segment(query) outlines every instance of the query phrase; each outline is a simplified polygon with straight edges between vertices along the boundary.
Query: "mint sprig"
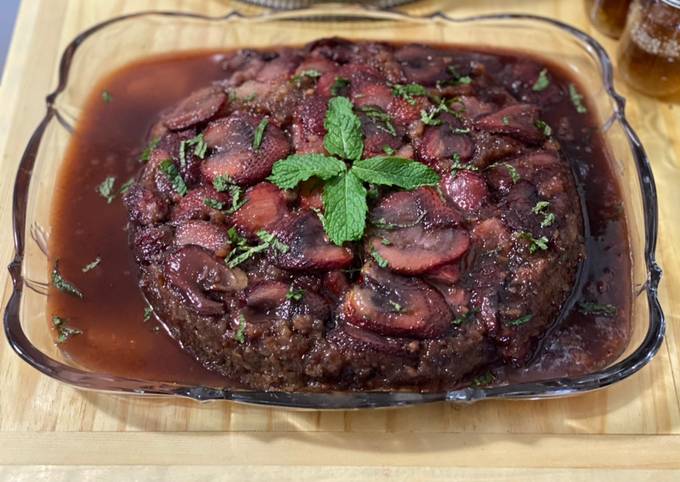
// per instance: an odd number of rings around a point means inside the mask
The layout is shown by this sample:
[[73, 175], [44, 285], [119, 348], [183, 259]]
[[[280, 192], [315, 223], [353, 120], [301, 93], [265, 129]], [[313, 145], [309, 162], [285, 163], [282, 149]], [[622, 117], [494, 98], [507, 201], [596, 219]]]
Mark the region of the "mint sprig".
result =
[[[361, 160], [364, 146], [361, 122], [353, 110], [352, 103], [346, 97], [334, 97], [330, 99], [324, 124], [327, 131], [323, 141], [326, 150], [337, 157], [320, 154], [295, 154], [276, 162], [268, 179], [282, 189], [293, 189], [301, 182], [316, 177], [325, 182], [323, 193], [324, 214], [322, 221], [329, 239], [337, 245], [360, 239], [364, 233], [368, 208], [366, 199], [368, 192], [363, 183], [397, 187], [410, 190], [423, 186], [435, 185], [441, 180], [437, 173], [422, 163], [393, 156], [380, 156]], [[346, 161], [352, 161], [352, 166], [348, 168]]]
[[364, 181], [369, 183], [382, 185], [399, 187], [403, 189], [410, 190], [426, 185], [436, 185], [439, 181], [439, 175], [434, 171], [422, 163], [398, 157], [383, 156], [357, 161], [353, 165], [351, 171], [355, 176]]
[[288, 157], [284, 160], [274, 164], [269, 180], [282, 189], [292, 189], [297, 186], [300, 182], [305, 181], [314, 176], [318, 177], [323, 180], [327, 180], [343, 173], [347, 170], [345, 163], [337, 158], [326, 156], [322, 154], [296, 154]]
[[367, 192], [359, 179], [351, 171], [344, 175], [335, 177], [326, 183], [323, 193], [324, 215], [324, 228], [330, 240], [335, 244], [339, 245], [346, 241], [357, 240], [361, 238], [364, 232], [366, 215], [368, 210], [366, 199]]
[[324, 124], [324, 126], [327, 132], [324, 138], [324, 146], [328, 152], [343, 159], [354, 160], [360, 159], [363, 151], [363, 138], [361, 124], [360, 120], [353, 111], [352, 103], [346, 97], [338, 96], [330, 99], [328, 103], [328, 108]]

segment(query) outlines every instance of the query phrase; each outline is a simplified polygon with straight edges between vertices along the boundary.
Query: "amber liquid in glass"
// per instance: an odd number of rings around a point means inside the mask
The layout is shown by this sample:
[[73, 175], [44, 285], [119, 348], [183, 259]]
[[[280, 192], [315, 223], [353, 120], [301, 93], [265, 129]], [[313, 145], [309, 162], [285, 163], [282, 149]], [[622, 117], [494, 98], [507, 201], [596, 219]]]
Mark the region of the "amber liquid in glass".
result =
[[634, 88], [652, 96], [664, 96], [680, 92], [680, 1], [660, 0], [636, 0], [631, 8], [630, 16], [619, 47], [618, 64], [622, 77]]
[[593, 24], [601, 33], [614, 38], [619, 38], [625, 26], [628, 11], [631, 0], [585, 0], [586, 13]]

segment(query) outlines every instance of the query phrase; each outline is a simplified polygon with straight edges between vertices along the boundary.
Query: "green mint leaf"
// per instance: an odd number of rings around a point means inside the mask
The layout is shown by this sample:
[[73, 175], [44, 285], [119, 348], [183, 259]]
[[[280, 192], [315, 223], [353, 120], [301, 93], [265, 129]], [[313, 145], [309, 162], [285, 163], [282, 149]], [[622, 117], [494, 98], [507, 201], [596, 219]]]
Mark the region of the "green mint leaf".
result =
[[268, 246], [270, 246], [277, 250], [283, 254], [287, 253], [290, 249], [289, 246], [281, 242], [274, 234], [270, 233], [265, 230], [261, 230], [256, 233], [259, 238]]
[[455, 176], [458, 172], [462, 170], [473, 171], [479, 171], [479, 168], [473, 164], [469, 163], [462, 163], [459, 153], [454, 153], [452, 157], [453, 157], [453, 161], [451, 165], [451, 171]]
[[353, 111], [352, 103], [345, 97], [334, 97], [329, 100], [324, 126], [327, 132], [324, 138], [324, 146], [328, 152], [344, 159], [352, 160], [356, 160], [361, 157], [363, 150], [363, 136], [361, 123], [359, 119]]
[[213, 181], [213, 186], [217, 192], [223, 192], [228, 191], [231, 198], [231, 207], [224, 212], [227, 214], [233, 214], [245, 204], [247, 200], [243, 198], [244, 191], [243, 188], [233, 183], [230, 177], [225, 175], [217, 176]]
[[432, 126], [436, 126], [442, 123], [436, 116], [439, 113], [434, 109], [430, 109], [429, 111], [421, 110], [421, 120], [424, 124]]
[[145, 163], [150, 159], [150, 156], [152, 152], [158, 145], [160, 141], [160, 138], [153, 138], [148, 144], [145, 148], [140, 155], [139, 160], [140, 162]]
[[397, 134], [396, 129], [392, 121], [392, 117], [384, 111], [378, 107], [372, 106], [365, 106], [358, 109], [375, 123], [377, 128], [386, 132], [392, 136], [396, 136]]
[[107, 90], [103, 90], [101, 94], [102, 99], [104, 103], [108, 104], [109, 103], [113, 100], [113, 97], [111, 93]]
[[159, 168], [166, 176], [171, 183], [173, 188], [177, 194], [183, 197], [187, 194], [188, 190], [185, 182], [179, 172], [177, 168], [171, 159], [166, 159], [160, 164]]
[[237, 185], [233, 185], [229, 187], [229, 191], [231, 198], [232, 204], [230, 208], [226, 210], [226, 214], [232, 214], [239, 210], [241, 207], [247, 203], [247, 199], [243, 198], [242, 197], [244, 193], [243, 188]]
[[63, 343], [73, 336], [82, 334], [84, 332], [82, 330], [65, 326], [68, 321], [64, 318], [53, 314], [52, 320], [53, 324], [57, 330], [58, 336], [56, 342], [59, 344]]
[[325, 220], [324, 227], [329, 238], [335, 245], [340, 245], [346, 241], [360, 240], [364, 232], [367, 209], [366, 197], [367, 192], [359, 179], [351, 171], [347, 173], [330, 179], [325, 185], [323, 193], [324, 215]]
[[501, 167], [501, 166], [506, 168], [511, 178], [512, 183], [515, 184], [521, 180], [521, 177], [517, 169], [512, 165], [506, 162], [502, 162], [498, 163], [495, 163], [487, 167], [487, 169], [496, 168]]
[[322, 225], [325, 225], [325, 217], [323, 213], [320, 209], [313, 207], [311, 207], [311, 209], [317, 216], [322, 223]]
[[550, 226], [554, 223], [556, 219], [556, 215], [553, 213], [546, 213], [540, 225], [541, 228], [545, 228]]
[[537, 214], [539, 214], [543, 212], [550, 206], [550, 202], [546, 201], [538, 201], [534, 207], [532, 209], [532, 213]]
[[383, 145], [383, 151], [386, 155], [391, 156], [392, 156], [395, 154], [395, 150], [390, 146], [389, 145], [385, 145], [384, 147]]
[[556, 218], [555, 214], [547, 210], [550, 204], [548, 201], [538, 201], [532, 209], [532, 213], [539, 215], [543, 215], [543, 219], [540, 225], [541, 229], [547, 227], [551, 225], [555, 222]]
[[391, 307], [393, 312], [398, 313], [403, 313], [405, 310], [403, 306], [399, 303], [392, 300], [388, 300], [388, 303]]
[[550, 82], [548, 74], [547, 69], [542, 69], [539, 73], [538, 77], [532, 87], [532, 90], [538, 92], [545, 90], [550, 84]]
[[403, 98], [405, 101], [411, 105], [415, 105], [416, 101], [414, 97], [419, 96], [427, 96], [428, 92], [426, 88], [419, 84], [413, 83], [408, 84], [395, 84], [391, 86], [393, 95]]
[[291, 79], [291, 83], [295, 85], [297, 88], [301, 88], [302, 83], [305, 78], [314, 79], [321, 77], [322, 73], [317, 70], [313, 69], [308, 69], [310, 70], [305, 70], [295, 75]]
[[233, 183], [230, 177], [225, 175], [221, 175], [216, 177], [213, 181], [213, 186], [217, 192], [222, 192], [227, 191]]
[[495, 376], [489, 371], [484, 374], [474, 378], [471, 383], [472, 386], [475, 387], [485, 386], [491, 384], [495, 380]]
[[134, 178], [130, 178], [120, 187], [119, 194], [123, 195], [124, 194], [134, 185]]
[[234, 338], [239, 344], [243, 344], [245, 341], [245, 336], [246, 320], [243, 314], [239, 314], [239, 323], [237, 329], [234, 334]]
[[234, 246], [239, 249], [244, 249], [248, 247], [247, 240], [240, 235], [236, 230], [236, 228], [232, 226], [228, 230], [227, 232], [230, 243]]
[[303, 71], [298, 75], [300, 76], [314, 78], [316, 78], [321, 77], [322, 73], [315, 69], [309, 69]]
[[233, 249], [229, 254], [225, 261], [229, 268], [233, 268], [239, 265], [254, 256], [254, 255], [264, 251], [270, 247], [265, 243], [252, 247], [247, 245], [241, 249]]
[[331, 87], [331, 93], [333, 96], [337, 96], [341, 94], [341, 91], [346, 87], [350, 85], [350, 81], [348, 79], [341, 77], [336, 77], [332, 86]]
[[295, 289], [291, 286], [288, 291], [286, 295], [286, 299], [288, 300], [295, 301], [300, 301], [302, 300], [304, 295], [304, 291], [300, 289]]
[[59, 260], [57, 260], [52, 271], [52, 275], [51, 277], [53, 286], [54, 286], [61, 291], [72, 295], [81, 299], [85, 298], [83, 294], [75, 285], [63, 278], [59, 270]]
[[258, 125], [255, 130], [254, 137], [252, 145], [253, 149], [259, 150], [264, 136], [265, 131], [269, 122], [268, 118], [263, 118]]
[[205, 205], [210, 208], [217, 210], [221, 210], [224, 208], [224, 204], [221, 202], [217, 200], [210, 198], [205, 198], [203, 201], [204, 205]]
[[375, 260], [379, 267], [384, 268], [388, 267], [389, 264], [387, 260], [382, 257], [377, 250], [373, 249], [371, 252], [371, 255], [374, 259]]
[[617, 312], [617, 308], [613, 305], [609, 304], [602, 304], [591, 302], [584, 301], [580, 301], [578, 304], [580, 312], [586, 315], [593, 315], [598, 316], [611, 317], [615, 316]]
[[81, 270], [83, 273], [88, 272], [97, 267], [101, 262], [101, 258], [97, 257], [95, 260], [89, 263], [85, 266]]
[[204, 159], [207, 151], [208, 146], [204, 139], [203, 134], [199, 134], [191, 141], [195, 141], [195, 146], [194, 153], [199, 159]]
[[516, 184], [521, 178], [520, 174], [514, 166], [508, 163], [502, 163], [503, 166], [507, 169], [513, 183], [514, 184]]
[[552, 133], [552, 130], [550, 126], [545, 122], [541, 120], [537, 120], [539, 121], [536, 121], [535, 125], [538, 129], [542, 131], [545, 137], [550, 137]]
[[438, 105], [427, 110], [421, 110], [421, 120], [424, 124], [434, 126], [441, 125], [442, 121], [436, 117], [443, 112], [447, 112], [456, 113], [455, 111], [453, 112], [449, 109], [444, 100], [442, 100]]
[[545, 236], [541, 236], [540, 238], [536, 238], [530, 233], [526, 231], [522, 231], [517, 234], [517, 238], [528, 240], [530, 244], [529, 249], [530, 254], [533, 254], [540, 249], [544, 251], [548, 249], [548, 245], [549, 239]]
[[358, 178], [366, 182], [376, 184], [390, 186], [397, 186], [404, 189], [411, 190], [423, 186], [436, 185], [440, 179], [439, 175], [433, 170], [422, 163], [403, 158], [383, 156], [368, 159], [356, 161], [353, 165], [351, 172]]
[[475, 315], [479, 312], [479, 310], [475, 308], [471, 309], [466, 313], [453, 319], [451, 323], [455, 326], [459, 326], [465, 323], [469, 322], [473, 320]]
[[247, 241], [239, 235], [233, 227], [228, 230], [228, 235], [231, 243], [234, 247], [225, 260], [225, 262], [229, 268], [233, 268], [249, 259], [255, 255], [268, 249], [273, 248], [284, 254], [289, 251], [290, 247], [278, 240], [275, 235], [264, 230], [261, 230], [256, 233], [258, 237], [262, 242], [260, 244], [253, 246], [248, 245]]
[[524, 324], [528, 322], [533, 318], [533, 314], [527, 314], [516, 319], [508, 321], [506, 324], [510, 326], [519, 326]]
[[143, 320], [144, 322], [148, 322], [151, 318], [153, 314], [153, 308], [148, 304], [147, 304], [144, 309], [143, 316]]
[[503, 125], [509, 125], [510, 121], [508, 116], [507, 115], [502, 117], [502, 121]]
[[272, 173], [267, 179], [282, 189], [291, 189], [297, 186], [301, 182], [315, 176], [323, 180], [327, 180], [346, 171], [346, 166], [344, 162], [338, 159], [320, 154], [297, 154], [278, 161], [273, 166]]
[[588, 110], [583, 103], [583, 96], [579, 93], [574, 84], [569, 84], [568, 88], [571, 101], [575, 108], [578, 114], [582, 114], [587, 112]]
[[539, 249], [542, 250], [547, 250], [548, 248], [548, 238], [545, 236], [541, 236], [540, 238], [536, 239], [532, 239], [532, 243], [530, 247], [530, 253], [533, 253]]
[[183, 168], [187, 167], [186, 166], [186, 148], [187, 140], [182, 140], [179, 146], [179, 156], [180, 166]]
[[106, 199], [108, 204], [112, 202], [116, 195], [113, 192], [114, 185], [116, 178], [112, 176], [108, 176], [97, 188], [97, 192]]
[[460, 75], [455, 65], [449, 65], [447, 69], [453, 77], [453, 82], [449, 82], [454, 85], [466, 85], [472, 83], [472, 78], [468, 75]]
[[186, 151], [187, 147], [194, 147], [194, 154], [201, 159], [204, 159], [207, 149], [207, 144], [202, 133], [190, 139], [183, 140], [180, 144], [179, 149], [179, 157], [181, 167], [186, 167]]
[[[390, 230], [413, 227], [421, 223], [425, 215], [423, 211], [416, 220], [410, 223], [390, 223], [386, 222], [384, 218], [376, 219], [371, 220], [370, 223], [374, 226], [381, 229]], [[384, 241], [383, 244], [387, 245]]]

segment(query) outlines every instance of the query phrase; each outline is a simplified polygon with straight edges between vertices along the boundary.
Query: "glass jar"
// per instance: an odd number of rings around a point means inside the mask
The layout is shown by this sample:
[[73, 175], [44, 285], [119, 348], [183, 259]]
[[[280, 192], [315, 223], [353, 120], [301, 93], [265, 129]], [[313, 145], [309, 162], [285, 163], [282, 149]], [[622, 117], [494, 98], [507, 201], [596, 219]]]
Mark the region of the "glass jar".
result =
[[623, 79], [634, 88], [651, 96], [664, 96], [680, 92], [680, 0], [635, 0], [631, 6], [629, 17], [618, 49], [618, 67]]
[[585, 0], [585, 6], [587, 15], [597, 30], [606, 35], [615, 38], [620, 37], [625, 25], [631, 0]]

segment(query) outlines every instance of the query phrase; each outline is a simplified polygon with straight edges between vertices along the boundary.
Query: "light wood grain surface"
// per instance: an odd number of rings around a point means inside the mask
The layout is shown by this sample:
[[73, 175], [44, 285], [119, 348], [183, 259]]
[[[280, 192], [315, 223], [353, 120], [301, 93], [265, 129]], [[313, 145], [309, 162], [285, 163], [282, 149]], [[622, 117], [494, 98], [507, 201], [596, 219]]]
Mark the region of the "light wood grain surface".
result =
[[[207, 404], [163, 399], [143, 399], [82, 392], [54, 382], [20, 361], [4, 340], [0, 340], [0, 466], [0, 480], [212, 480], [216, 476], [233, 480], [493, 480], [614, 480], [619, 481], [680, 480], [680, 274], [677, 269], [680, 195], [680, 106], [644, 97], [617, 83], [618, 90], [628, 98], [628, 115], [652, 159], [660, 196], [661, 234], [657, 255], [665, 273], [660, 292], [669, 323], [667, 340], [656, 359], [635, 376], [609, 389], [576, 398], [535, 402], [486, 402], [464, 407], [441, 404], [404, 409], [349, 412], [302, 412], [267, 409], [222, 403]], [[193, 11], [217, 15], [237, 8], [253, 14], [261, 10], [225, 0], [24, 0], [0, 91], [0, 265], [6, 266], [13, 253], [10, 223], [11, 189], [20, 154], [44, 110], [44, 96], [55, 87], [57, 61], [64, 46], [75, 34], [100, 21], [124, 13], [153, 9]], [[588, 24], [580, 0], [453, 1], [421, 2], [407, 9], [419, 15], [437, 9], [463, 14], [512, 10], [557, 17], [594, 35], [613, 55], [615, 43], [599, 35]], [[12, 287], [4, 269], [0, 276], [0, 295], [3, 309]]]

